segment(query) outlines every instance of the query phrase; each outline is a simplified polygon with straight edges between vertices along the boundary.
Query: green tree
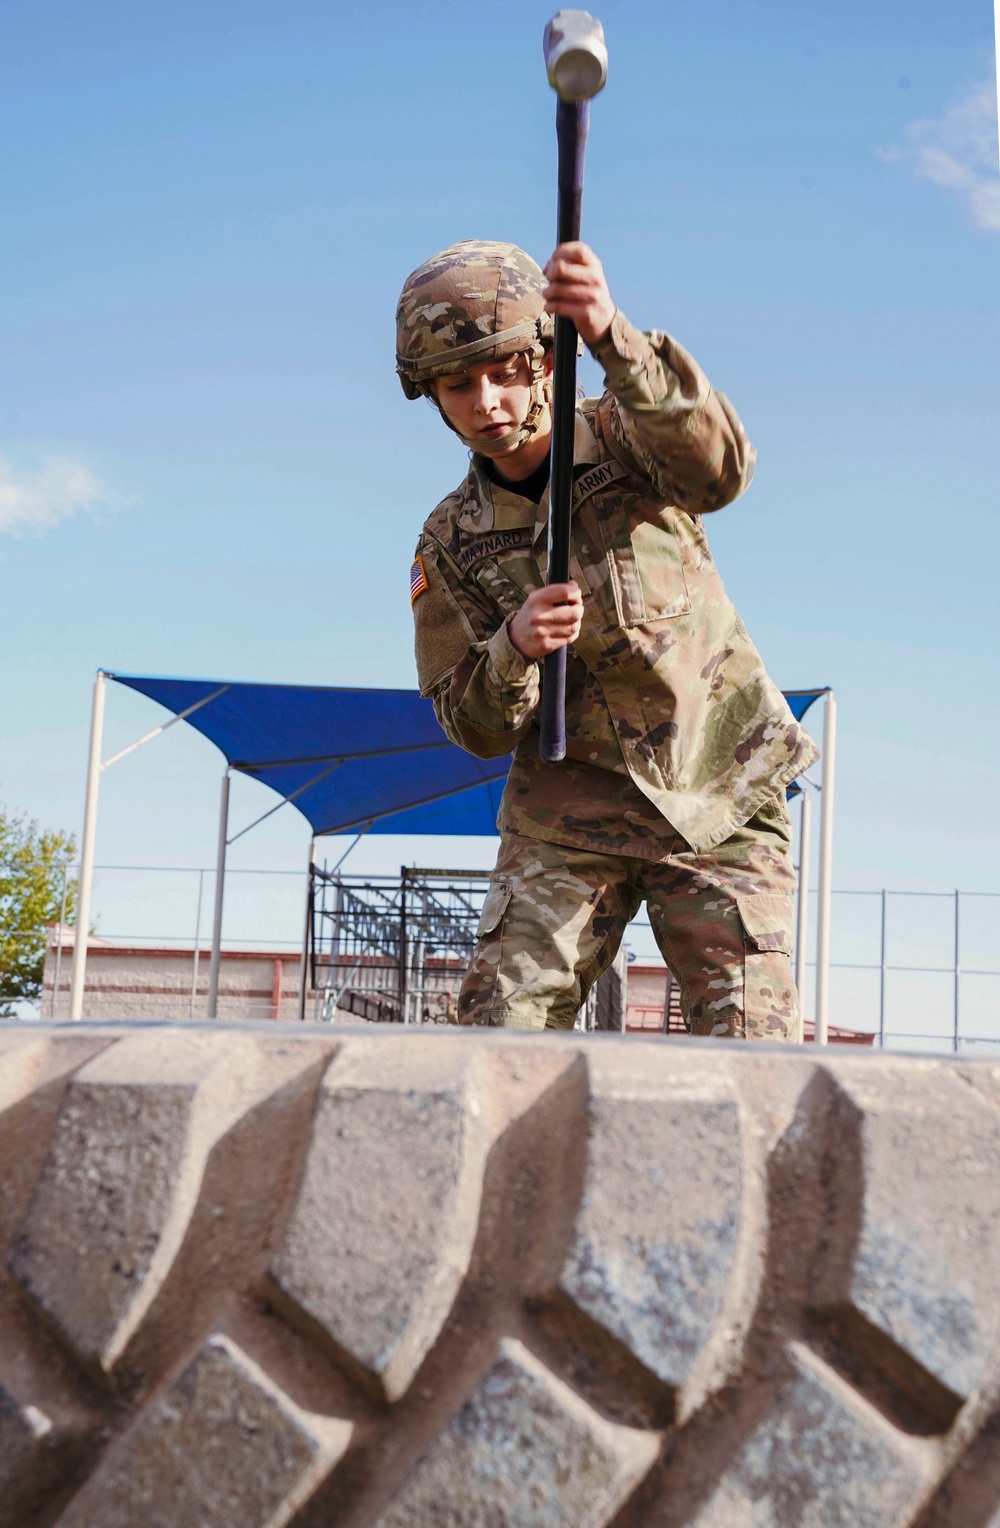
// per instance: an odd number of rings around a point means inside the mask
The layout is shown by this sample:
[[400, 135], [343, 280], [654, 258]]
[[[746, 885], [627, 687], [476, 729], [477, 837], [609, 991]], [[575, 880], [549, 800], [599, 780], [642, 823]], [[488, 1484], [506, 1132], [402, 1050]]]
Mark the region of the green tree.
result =
[[[0, 806], [0, 1019], [13, 1017], [18, 1002], [36, 1000], [41, 996], [47, 925], [59, 921], [63, 882], [63, 867], [71, 861], [75, 852], [74, 838], [62, 832], [39, 831], [38, 824], [22, 815], [10, 815]], [[66, 923], [74, 922], [78, 881], [72, 876], [67, 883]]]

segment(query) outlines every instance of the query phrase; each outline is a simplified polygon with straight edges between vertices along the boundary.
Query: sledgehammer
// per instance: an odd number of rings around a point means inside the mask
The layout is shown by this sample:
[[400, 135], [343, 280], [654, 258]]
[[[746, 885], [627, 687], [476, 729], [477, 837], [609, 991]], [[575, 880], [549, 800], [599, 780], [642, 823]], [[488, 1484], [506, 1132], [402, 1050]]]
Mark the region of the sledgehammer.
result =
[[[574, 241], [580, 237], [584, 163], [589, 123], [589, 102], [606, 83], [608, 58], [601, 23], [584, 10], [562, 10], [545, 27], [543, 46], [549, 82], [557, 93], [558, 199], [557, 244]], [[572, 319], [556, 315], [555, 332], [547, 575], [548, 583], [563, 583], [569, 580], [575, 424], [577, 331]], [[565, 695], [567, 655], [565, 646], [544, 657], [539, 753], [543, 760], [554, 763], [566, 757]]]

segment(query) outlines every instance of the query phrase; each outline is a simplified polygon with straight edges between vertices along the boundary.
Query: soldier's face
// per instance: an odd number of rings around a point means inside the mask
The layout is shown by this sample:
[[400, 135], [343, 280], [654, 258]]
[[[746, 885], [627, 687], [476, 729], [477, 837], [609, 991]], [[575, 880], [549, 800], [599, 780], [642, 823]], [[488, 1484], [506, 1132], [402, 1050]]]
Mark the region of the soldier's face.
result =
[[481, 363], [455, 375], [437, 378], [436, 393], [439, 406], [462, 436], [468, 439], [489, 442], [523, 423], [530, 407], [531, 377], [528, 359], [524, 354], [504, 360]]

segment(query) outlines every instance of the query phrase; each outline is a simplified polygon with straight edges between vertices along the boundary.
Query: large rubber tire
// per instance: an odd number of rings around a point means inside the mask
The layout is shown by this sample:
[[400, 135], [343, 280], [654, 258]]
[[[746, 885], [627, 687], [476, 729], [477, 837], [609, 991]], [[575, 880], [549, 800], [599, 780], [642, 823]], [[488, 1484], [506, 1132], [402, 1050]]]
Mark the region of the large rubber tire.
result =
[[173, 1026], [6, 1026], [0, 1033], [0, 1526], [9, 1528], [603, 1528], [1000, 1528], [1000, 1071], [990, 1064], [680, 1040], [241, 1025]]

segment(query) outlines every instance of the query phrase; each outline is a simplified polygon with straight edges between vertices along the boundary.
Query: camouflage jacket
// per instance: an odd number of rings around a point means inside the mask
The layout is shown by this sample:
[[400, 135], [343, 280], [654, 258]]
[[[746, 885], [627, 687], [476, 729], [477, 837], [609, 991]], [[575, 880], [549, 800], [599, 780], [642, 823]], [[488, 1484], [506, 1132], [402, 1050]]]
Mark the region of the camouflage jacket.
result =
[[433, 696], [437, 717], [450, 739], [481, 758], [515, 751], [497, 826], [540, 839], [649, 859], [665, 855], [675, 829], [700, 853], [721, 842], [819, 755], [773, 684], [722, 584], [708, 547], [701, 516], [734, 500], [751, 481], [755, 454], [728, 400], [714, 391], [693, 359], [669, 335], [636, 331], [620, 312], [594, 353], [606, 372], [606, 394], [580, 404], [576, 425], [571, 573], [584, 591], [583, 625], [569, 656], [567, 683], [567, 760], [558, 766], [542, 764], [536, 751], [540, 668], [513, 648], [507, 624], [529, 592], [545, 583], [548, 491], [539, 504], [492, 482], [476, 456], [464, 484], [439, 504], [424, 526], [414, 566], [416, 652], [421, 694]]

